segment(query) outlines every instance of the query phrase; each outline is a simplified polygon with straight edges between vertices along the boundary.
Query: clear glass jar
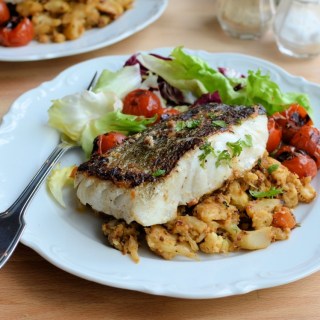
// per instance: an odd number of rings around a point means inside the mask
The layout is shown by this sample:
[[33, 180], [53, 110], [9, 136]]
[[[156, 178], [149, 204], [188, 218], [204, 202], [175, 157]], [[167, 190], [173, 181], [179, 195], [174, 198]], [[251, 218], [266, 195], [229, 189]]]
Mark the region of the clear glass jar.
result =
[[234, 37], [242, 39], [259, 39], [264, 35], [271, 25], [275, 9], [274, 0], [218, 0], [217, 6], [217, 18], [222, 29], [228, 34]]
[[320, 52], [320, 0], [281, 0], [276, 13], [274, 21], [274, 31], [277, 44], [280, 51], [281, 52], [287, 55], [300, 58], [309, 58], [318, 55]]

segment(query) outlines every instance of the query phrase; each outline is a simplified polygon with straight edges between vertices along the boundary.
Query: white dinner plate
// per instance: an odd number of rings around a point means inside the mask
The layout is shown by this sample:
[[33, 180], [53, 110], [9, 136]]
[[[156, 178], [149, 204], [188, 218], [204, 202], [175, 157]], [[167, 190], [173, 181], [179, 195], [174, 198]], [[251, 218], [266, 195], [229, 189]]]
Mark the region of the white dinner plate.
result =
[[[297, 219], [302, 226], [293, 230], [290, 240], [274, 243], [267, 249], [249, 252], [244, 251], [225, 255], [200, 255], [199, 261], [182, 258], [166, 261], [142, 248], [139, 252], [141, 260], [137, 265], [130, 258], [107, 246], [101, 231], [101, 223], [99, 219], [76, 209], [73, 193], [67, 194], [67, 209], [62, 209], [51, 198], [43, 185], [29, 207], [26, 214], [26, 228], [21, 241], [58, 267], [77, 276], [106, 285], [140, 291], [158, 295], [189, 298], [212, 298], [246, 293], [253, 290], [275, 286], [291, 282], [307, 276], [320, 269], [320, 238], [319, 234], [320, 218], [320, 202], [319, 197], [309, 205], [300, 205], [295, 211]], [[91, 77], [96, 70], [100, 71], [104, 68], [118, 70], [127, 58], [126, 56], [106, 56], [81, 63], [67, 69], [55, 78], [24, 94], [17, 99], [3, 119], [0, 129], [0, 210], [6, 209], [15, 199], [54, 147], [58, 142], [58, 133], [47, 125], [48, 117], [47, 112], [51, 100], [79, 91], [87, 86]], [[201, 51], [185, 50], [204, 59], [214, 67], [232, 67], [244, 74], [250, 69], [256, 71], [259, 67], [264, 73], [268, 72], [284, 91], [302, 92], [308, 94], [315, 109], [315, 125], [320, 127], [319, 98], [320, 86], [309, 82], [300, 77], [293, 76], [277, 66], [266, 61], [249, 56], [231, 53], [222, 53], [214, 54]], [[76, 151], [71, 151], [63, 158], [62, 165], [78, 164], [83, 159], [81, 153]], [[168, 47], [152, 51], [166, 56], [172, 51]], [[320, 175], [312, 182], [319, 191]]]
[[49, 43], [45, 44], [33, 41], [26, 46], [13, 48], [9, 48], [0, 46], [0, 61], [29, 61], [42, 60], [74, 55], [91, 51], [111, 45], [124, 39], [140, 31], [158, 19], [162, 14], [167, 6], [168, 0], [135, 0], [132, 8], [128, 10], [121, 16], [110, 24], [103, 28], [95, 28], [87, 31], [78, 39], [61, 43]]

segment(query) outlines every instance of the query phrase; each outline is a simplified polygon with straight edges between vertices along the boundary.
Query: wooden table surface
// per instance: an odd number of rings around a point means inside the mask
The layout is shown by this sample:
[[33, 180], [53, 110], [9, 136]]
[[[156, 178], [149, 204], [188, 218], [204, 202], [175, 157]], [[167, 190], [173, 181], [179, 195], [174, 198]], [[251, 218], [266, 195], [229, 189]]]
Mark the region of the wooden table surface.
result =
[[[320, 273], [316, 273], [306, 278], [287, 285], [253, 292], [243, 295], [217, 299], [201, 300], [189, 300], [157, 296], [104, 286], [78, 278], [59, 269], [52, 265], [26, 246], [20, 244], [11, 259], [0, 272], [1, 285], [0, 296], [0, 319], [164, 319], [196, 319], [200, 320], [227, 319], [320, 319]], [[147, 50], [155, 48], [181, 45], [193, 49], [202, 49], [212, 52], [237, 52], [253, 55], [274, 62], [293, 74], [300, 75], [313, 82], [320, 82], [320, 57], [312, 60], [298, 60], [281, 55], [278, 51], [271, 30], [261, 41], [243, 41], [230, 38], [222, 32], [215, 18], [215, 0], [170, 0], [165, 12], [155, 23], [131, 37], [111, 46], [85, 54], [51, 60], [31, 62], [0, 62], [0, 116], [4, 115], [14, 100], [24, 92], [37, 86], [43, 82], [51, 79], [64, 69], [79, 62], [96, 57], [118, 54], [130, 54], [140, 50]]]

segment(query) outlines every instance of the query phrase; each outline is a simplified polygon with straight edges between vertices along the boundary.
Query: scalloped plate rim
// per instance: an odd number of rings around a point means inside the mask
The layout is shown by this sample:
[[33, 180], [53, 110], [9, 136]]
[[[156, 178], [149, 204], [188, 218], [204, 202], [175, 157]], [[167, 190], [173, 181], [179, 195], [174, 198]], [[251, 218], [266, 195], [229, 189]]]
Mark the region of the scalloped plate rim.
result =
[[[320, 269], [320, 260], [313, 259], [301, 265], [296, 262], [300, 270], [285, 270], [286, 277], [271, 276], [271, 280], [267, 275], [258, 279], [243, 280], [232, 284], [226, 282], [225, 286], [211, 279], [209, 288], [187, 284], [189, 291], [182, 285], [175, 285], [166, 282], [166, 278], [159, 283], [157, 278], [144, 282], [140, 274], [135, 276], [129, 273], [123, 272], [111, 274], [106, 271], [105, 276], [101, 276], [101, 270], [90, 270], [95, 267], [90, 265], [89, 272], [87, 267], [74, 265], [74, 261], [70, 262], [66, 257], [55, 255], [48, 248], [51, 244], [46, 243], [46, 240], [31, 232], [32, 226], [27, 227], [20, 241], [33, 249], [50, 262], [60, 268], [70, 273], [91, 281], [120, 288], [134, 290], [159, 295], [192, 299], [215, 298], [246, 293], [254, 290], [272, 287], [292, 282], [312, 274]], [[52, 86], [67, 79], [77, 70], [93, 65], [117, 59], [122, 62], [128, 55], [100, 57], [82, 62], [63, 71], [53, 79], [44, 83], [20, 96], [12, 105], [8, 112], [3, 118], [3, 122], [0, 126], [0, 139], [3, 133], [3, 129], [19, 112], [19, 108], [28, 97], [33, 96], [40, 90], [47, 91]], [[213, 269], [222, 264], [230, 258], [213, 261], [207, 260], [200, 262], [187, 262], [178, 260], [166, 261], [155, 259], [157, 264], [153, 264], [151, 259], [147, 257], [142, 257], [141, 261], [137, 266], [127, 257], [123, 256], [114, 250], [106, 247], [104, 250], [110, 255], [115, 257], [116, 262], [126, 263], [130, 269], [148, 271], [150, 266], [156, 270], [164, 269], [168, 271], [173, 265], [186, 270], [190, 270], [190, 263], [202, 270], [207, 270], [208, 263]], [[247, 55], [234, 53], [212, 53], [204, 51], [185, 49], [204, 58], [210, 56], [214, 61], [220, 58], [228, 62], [235, 59], [265, 67], [290, 81], [297, 82], [311, 90], [320, 88], [318, 84], [312, 83], [301, 77], [291, 75], [283, 69], [265, 60]], [[295, 234], [292, 239], [279, 243], [273, 244], [267, 249], [249, 254], [252, 258], [263, 256], [284, 246], [290, 246], [290, 241], [297, 241]], [[315, 219], [315, 213], [319, 205], [319, 200], [310, 207], [310, 216]], [[152, 52], [165, 53], [170, 52], [173, 48], [161, 48], [148, 51]], [[82, 88], [86, 80], [77, 79], [73, 85], [78, 88]], [[248, 255], [235, 255], [236, 260], [247, 261]], [[317, 248], [320, 252], [320, 239]], [[76, 236], [78, 231], [71, 230]], [[307, 219], [306, 224], [313, 224]], [[35, 202], [41, 202], [38, 196], [38, 201], [34, 198]], [[301, 234], [301, 229], [296, 231]]]

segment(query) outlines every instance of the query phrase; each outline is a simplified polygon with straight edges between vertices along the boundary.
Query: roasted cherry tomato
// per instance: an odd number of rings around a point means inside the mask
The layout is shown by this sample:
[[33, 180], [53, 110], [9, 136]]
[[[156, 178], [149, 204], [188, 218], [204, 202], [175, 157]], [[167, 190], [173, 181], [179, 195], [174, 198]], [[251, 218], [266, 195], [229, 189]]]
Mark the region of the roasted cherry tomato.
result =
[[287, 146], [283, 146], [276, 152], [275, 157], [277, 159], [286, 167], [292, 172], [297, 174], [301, 179], [308, 176], [312, 177], [312, 178], [316, 176], [317, 172], [317, 167], [316, 163], [310, 156], [306, 154], [302, 151], [296, 151], [295, 147], [291, 146]]
[[279, 126], [273, 118], [269, 118], [268, 122], [268, 126], [269, 136], [267, 143], [267, 151], [270, 153], [277, 149], [279, 146], [281, 142], [282, 136], [282, 128], [280, 127]]
[[274, 158], [275, 158], [281, 162], [282, 162], [290, 158], [290, 159], [293, 158], [296, 151], [295, 147], [287, 145], [282, 145], [277, 151], [274, 156]]
[[116, 132], [110, 132], [105, 134], [104, 134], [97, 137], [94, 142], [94, 151], [99, 152], [97, 153], [102, 154], [106, 152], [116, 146], [122, 143], [127, 137], [124, 135], [120, 133]]
[[314, 160], [309, 156], [305, 154], [297, 153], [296, 156], [291, 159], [286, 160], [282, 162], [282, 166], [283, 165], [288, 168], [291, 172], [295, 173], [300, 177], [298, 178], [303, 178], [309, 176], [312, 178], [316, 177], [317, 171], [317, 166]]
[[289, 108], [284, 111], [280, 113], [276, 113], [272, 116], [280, 127], [281, 127], [283, 132], [282, 137], [284, 142], [288, 143], [293, 136], [299, 129], [301, 127], [305, 125], [311, 126], [313, 123], [308, 114], [304, 108], [298, 104], [292, 104]]
[[294, 216], [289, 208], [285, 207], [281, 207], [280, 209], [273, 214], [273, 217], [272, 226], [283, 229], [288, 229], [286, 228], [293, 229], [296, 225], [296, 221]]
[[8, 21], [9, 21], [10, 17], [10, 12], [6, 3], [2, 0], [0, 0], [0, 25], [2, 25]]
[[162, 110], [162, 114], [164, 115], [168, 115], [170, 116], [180, 114], [180, 111], [176, 110], [178, 109], [168, 108], [163, 108]]
[[306, 125], [302, 127], [294, 134], [294, 135], [290, 141], [290, 144], [294, 146], [298, 149], [303, 150], [316, 161], [318, 170], [320, 167], [320, 132], [317, 128]]
[[140, 89], [136, 89], [128, 94], [124, 99], [124, 103], [122, 113], [140, 116], [144, 116], [150, 118], [156, 115], [160, 117], [163, 111], [159, 97], [156, 94], [149, 90]]
[[171, 108], [164, 108], [159, 112], [160, 118], [159, 116], [158, 121], [163, 120], [165, 120], [171, 117], [172, 116], [176, 115], [180, 113], [178, 110]]
[[16, 47], [23, 46], [29, 43], [33, 38], [34, 33], [34, 29], [32, 23], [28, 18], [24, 18], [20, 20], [16, 17], [14, 20], [10, 20], [4, 27], [0, 28], [0, 44], [4, 46], [11, 47]]

